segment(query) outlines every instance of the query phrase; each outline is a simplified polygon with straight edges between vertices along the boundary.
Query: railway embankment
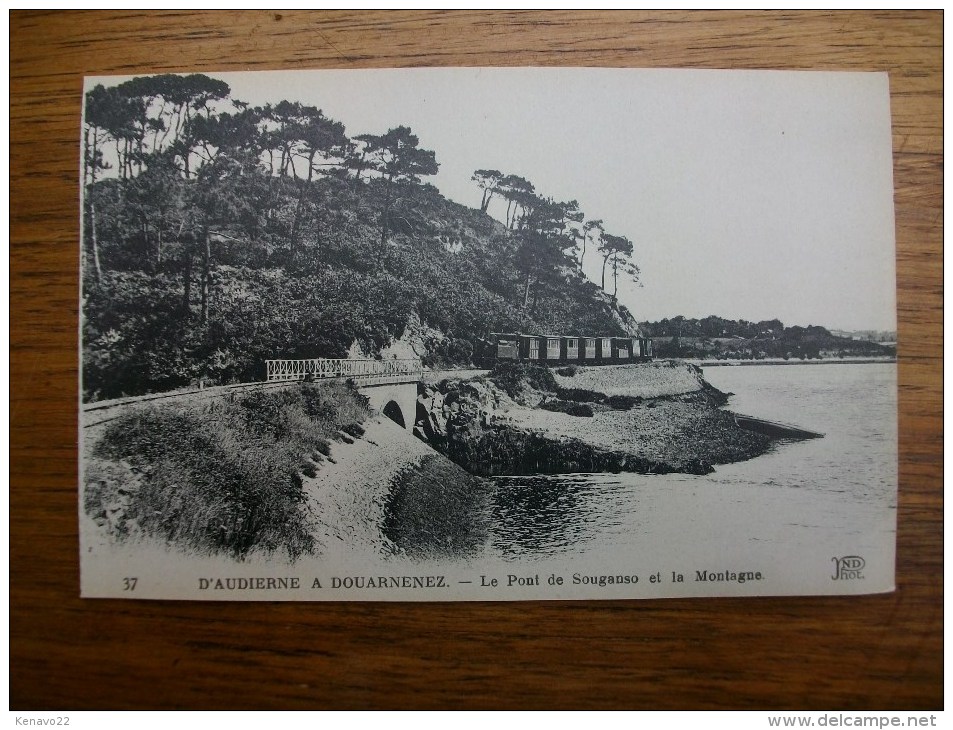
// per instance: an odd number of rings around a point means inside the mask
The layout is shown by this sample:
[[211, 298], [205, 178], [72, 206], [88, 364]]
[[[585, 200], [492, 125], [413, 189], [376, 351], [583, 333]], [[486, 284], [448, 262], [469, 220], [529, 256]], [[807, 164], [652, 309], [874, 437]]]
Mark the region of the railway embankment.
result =
[[714, 465], [748, 459], [764, 453], [773, 439], [738, 427], [731, 413], [722, 409], [728, 396], [708, 384], [697, 366], [667, 360], [635, 365], [550, 369], [533, 365], [502, 363], [486, 375], [466, 380], [445, 380], [423, 389], [419, 434], [439, 451], [474, 474], [490, 474], [628, 471], [643, 473], [710, 473]]
[[352, 554], [383, 555], [409, 552], [426, 557], [448, 553], [463, 554], [485, 541], [486, 521], [459, 519], [459, 514], [482, 516], [488, 485], [447, 459], [388, 418], [373, 412], [355, 387], [336, 381], [236, 391], [182, 393], [166, 399], [136, 399], [86, 413], [81, 499], [90, 545], [124, 544], [127, 549], [151, 550], [172, 547], [196, 557], [220, 556], [242, 561], [266, 559], [277, 553], [291, 560], [346, 549]]

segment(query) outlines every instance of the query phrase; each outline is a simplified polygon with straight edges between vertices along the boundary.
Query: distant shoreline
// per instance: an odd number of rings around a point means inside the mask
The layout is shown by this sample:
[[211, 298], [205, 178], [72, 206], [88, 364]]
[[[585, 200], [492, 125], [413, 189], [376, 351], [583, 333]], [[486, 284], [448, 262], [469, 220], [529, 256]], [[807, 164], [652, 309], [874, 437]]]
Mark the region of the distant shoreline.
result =
[[759, 360], [707, 360], [685, 359], [684, 362], [694, 364], [700, 367], [739, 366], [784, 365], [813, 365], [836, 364], [896, 364], [896, 357], [883, 357], [879, 358], [840, 358], [800, 360], [769, 359]]

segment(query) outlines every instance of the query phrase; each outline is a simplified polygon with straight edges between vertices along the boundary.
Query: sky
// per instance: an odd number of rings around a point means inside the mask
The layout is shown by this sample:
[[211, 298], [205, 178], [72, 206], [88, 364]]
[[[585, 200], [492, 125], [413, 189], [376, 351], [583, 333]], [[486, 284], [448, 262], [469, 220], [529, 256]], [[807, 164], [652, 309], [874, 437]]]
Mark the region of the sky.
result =
[[[410, 126], [424, 148], [434, 150], [441, 169], [430, 181], [447, 197], [468, 206], [479, 207], [481, 192], [470, 179], [475, 169], [494, 169], [528, 178], [543, 196], [577, 201], [588, 219], [602, 219], [608, 232], [632, 239], [643, 286], [620, 281], [619, 298], [641, 322], [676, 316], [758, 320], [779, 318], [788, 326], [816, 324], [842, 330], [896, 329], [894, 220], [889, 92], [886, 74], [811, 72], [549, 68], [483, 69], [402, 69], [208, 74], [227, 81], [233, 97], [256, 105], [286, 99], [315, 106], [345, 125], [347, 134], [382, 133], [398, 125]], [[599, 282], [597, 255], [587, 254], [587, 272]], [[489, 211], [502, 218], [502, 206]], [[89, 79], [87, 84], [117, 80]]]

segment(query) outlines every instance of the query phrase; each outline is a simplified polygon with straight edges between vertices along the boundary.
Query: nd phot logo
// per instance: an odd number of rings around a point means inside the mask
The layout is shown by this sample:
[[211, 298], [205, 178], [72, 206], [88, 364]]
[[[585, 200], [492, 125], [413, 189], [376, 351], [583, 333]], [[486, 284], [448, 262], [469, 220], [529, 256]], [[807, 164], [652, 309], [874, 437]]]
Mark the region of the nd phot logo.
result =
[[865, 560], [859, 556], [846, 556], [842, 557], [833, 557], [831, 561], [835, 563], [834, 574], [831, 580], [852, 580], [863, 579], [862, 569], [865, 567]]

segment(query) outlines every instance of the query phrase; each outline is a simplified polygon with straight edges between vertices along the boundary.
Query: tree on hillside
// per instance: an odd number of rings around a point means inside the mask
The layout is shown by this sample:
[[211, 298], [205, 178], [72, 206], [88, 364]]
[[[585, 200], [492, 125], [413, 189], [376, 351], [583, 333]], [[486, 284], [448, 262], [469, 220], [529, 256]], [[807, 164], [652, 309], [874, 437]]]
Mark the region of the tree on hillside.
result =
[[184, 117], [184, 122], [178, 131], [178, 137], [172, 149], [178, 153], [183, 162], [183, 171], [187, 180], [191, 175], [191, 155], [197, 141], [192, 136], [191, 121], [196, 114], [203, 113], [207, 116], [212, 113], [211, 102], [226, 99], [230, 92], [228, 85], [223, 81], [200, 74], [193, 74], [182, 78], [179, 84], [172, 80], [169, 92], [171, 101]]
[[272, 150], [279, 151], [279, 161], [276, 171], [279, 176], [297, 177], [295, 165], [295, 148], [299, 140], [299, 131], [302, 127], [304, 115], [303, 107], [300, 103], [283, 100], [274, 105], [266, 104], [262, 109], [263, 117], [266, 121], [263, 138]]
[[517, 223], [526, 218], [532, 211], [533, 207], [539, 199], [536, 195], [534, 185], [524, 178], [514, 175], [506, 175], [497, 185], [498, 191], [507, 202], [505, 221], [507, 228], [513, 229], [517, 228]]
[[[526, 206], [527, 214], [521, 219], [516, 260], [518, 269], [523, 277], [522, 309], [525, 311], [529, 304], [531, 291], [534, 284], [554, 280], [566, 261], [565, 251], [574, 244], [574, 239], [567, 229], [566, 212], [571, 209], [567, 204], [554, 202], [550, 199], [537, 198], [531, 203], [527, 201]], [[538, 288], [533, 293], [534, 303], [538, 295]]]
[[143, 123], [132, 126], [128, 143], [131, 154], [134, 146], [140, 162], [147, 153], [147, 135], [152, 135], [150, 154], [170, 149], [180, 161], [183, 174], [188, 179], [193, 174], [191, 156], [197, 141], [192, 137], [192, 121], [198, 115], [211, 116], [213, 103], [227, 98], [231, 90], [226, 82], [201, 74], [180, 75], [166, 74], [152, 77], [137, 77], [115, 87], [118, 93], [141, 109], [141, 117], [133, 119]]
[[184, 224], [181, 214], [186, 185], [177, 166], [169, 153], [156, 153], [150, 157], [150, 164], [143, 172], [127, 182], [124, 188], [125, 196], [125, 212], [139, 225], [142, 242], [145, 249], [144, 257], [154, 272], [161, 267], [167, 255], [167, 244], [181, 233]]
[[261, 107], [255, 107], [254, 112], [259, 120], [256, 125], [257, 131], [257, 142], [262, 155], [267, 157], [267, 166], [269, 177], [282, 174], [281, 170], [276, 168], [275, 153], [280, 150], [281, 145], [280, 140], [281, 134], [276, 125], [272, 110], [272, 105], [266, 104]]
[[365, 159], [369, 168], [378, 172], [384, 182], [384, 201], [380, 218], [380, 244], [378, 265], [381, 265], [386, 247], [392, 206], [397, 200], [397, 194], [400, 189], [419, 183], [422, 176], [435, 175], [440, 168], [435, 158], [435, 152], [418, 147], [419, 140], [408, 127], [400, 126], [391, 129], [383, 135], [359, 135], [356, 139], [365, 144]]
[[607, 291], [605, 279], [606, 269], [611, 260], [613, 264], [613, 268], [616, 278], [619, 267], [622, 262], [631, 258], [634, 248], [632, 242], [625, 237], [612, 235], [613, 234], [603, 233], [599, 245], [599, 250], [603, 257], [601, 284], [602, 291]]
[[315, 172], [319, 172], [319, 168], [330, 168], [342, 166], [349, 140], [345, 134], [344, 125], [325, 116], [321, 110], [314, 107], [303, 107], [299, 126], [297, 130], [298, 142], [296, 154], [305, 161], [306, 178], [309, 183], [313, 181]]
[[[120, 84], [113, 89], [117, 95], [127, 100], [134, 100], [141, 108], [140, 118], [136, 120], [136, 153], [140, 166], [147, 155], [165, 150], [159, 140], [168, 135], [168, 128], [163, 113], [166, 106], [162, 93], [179, 77], [168, 75], [157, 76], [136, 77]], [[147, 141], [151, 136], [151, 143]]]
[[640, 274], [640, 269], [632, 260], [633, 248], [630, 241], [627, 246], [620, 246], [612, 255], [611, 262], [613, 281], [613, 291], [612, 295], [613, 299], [617, 299], [618, 279], [620, 273], [627, 275], [633, 282], [641, 286], [639, 282]]
[[584, 259], [587, 250], [587, 242], [591, 242], [598, 247], [604, 232], [603, 222], [600, 218], [594, 220], [586, 221], [582, 228], [581, 247], [580, 245], [579, 270], [583, 271]]
[[353, 183], [352, 188], [356, 189], [358, 184], [362, 181], [364, 173], [367, 168], [367, 144], [361, 140], [360, 137], [350, 140], [346, 146], [343, 168], [353, 175]]
[[252, 153], [257, 157], [263, 152], [262, 136], [258, 126], [261, 121], [260, 110], [244, 107], [233, 113], [225, 111], [215, 115], [194, 117], [189, 124], [189, 133], [196, 145], [196, 153], [202, 160], [203, 164], [213, 162], [221, 155], [228, 155], [237, 159]]
[[476, 182], [479, 188], [483, 191], [480, 209], [482, 213], [487, 213], [489, 204], [493, 196], [498, 190], [499, 185], [503, 179], [502, 172], [495, 170], [486, 170], [483, 169], [475, 171], [471, 179]]
[[571, 201], [558, 203], [559, 210], [562, 221], [562, 232], [569, 235], [574, 224], [582, 223], [585, 214], [579, 209], [578, 201], [572, 199]]
[[137, 150], [142, 144], [138, 141], [147, 125], [145, 103], [140, 99], [123, 94], [118, 88], [113, 87], [98, 93], [91, 92], [89, 97], [95, 97], [99, 110], [99, 126], [113, 142], [118, 176], [122, 179], [127, 179], [136, 174], [135, 160], [139, 161], [141, 170], [141, 157], [137, 157]]
[[578, 244], [580, 233], [580, 225], [584, 218], [584, 214], [579, 208], [578, 202], [574, 200], [566, 202], [557, 203], [557, 215], [561, 219], [562, 227], [559, 232], [562, 241], [562, 245], [569, 256], [573, 256]]
[[290, 238], [290, 252], [293, 259], [296, 253], [302, 215], [306, 194], [312, 183], [316, 169], [342, 165], [346, 154], [346, 147], [349, 141], [345, 133], [343, 124], [325, 117], [321, 110], [311, 107], [303, 107], [295, 134], [299, 140], [294, 153], [303, 159], [306, 172], [299, 181], [299, 191], [294, 210]]
[[89, 225], [89, 243], [96, 283], [102, 282], [102, 270], [99, 253], [95, 193], [98, 172], [106, 170], [109, 166], [104, 160], [101, 147], [108, 137], [108, 129], [110, 122], [110, 101], [113, 95], [100, 84], [86, 94], [84, 120], [85, 124], [84, 137], [84, 185], [87, 191], [84, 198]]
[[241, 163], [222, 157], [203, 167], [194, 182], [189, 186], [185, 202], [187, 220], [191, 227], [195, 247], [186, 254], [191, 268], [191, 261], [195, 254], [201, 255], [202, 268], [200, 278], [200, 321], [203, 326], [209, 322], [211, 306], [211, 286], [213, 281], [212, 234], [230, 228], [235, 220], [241, 220], [254, 203], [243, 192], [238, 180], [244, 176]]

